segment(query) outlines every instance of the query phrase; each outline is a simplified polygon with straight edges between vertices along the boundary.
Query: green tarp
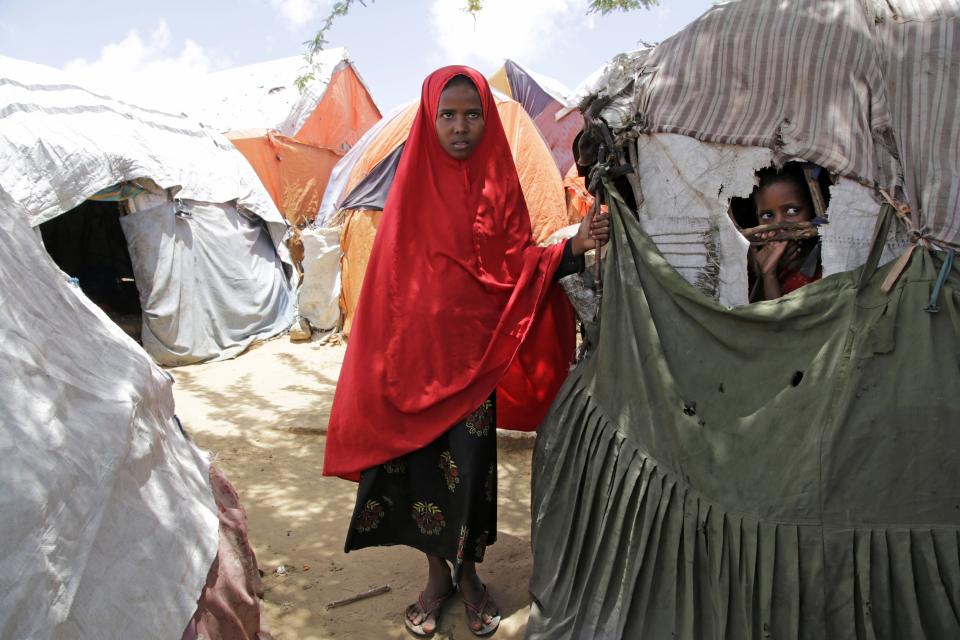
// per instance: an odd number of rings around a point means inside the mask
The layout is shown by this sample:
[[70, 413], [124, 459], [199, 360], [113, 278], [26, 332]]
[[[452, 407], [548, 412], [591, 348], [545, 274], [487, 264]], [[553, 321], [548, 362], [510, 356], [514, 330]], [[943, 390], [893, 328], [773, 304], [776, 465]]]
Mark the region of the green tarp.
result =
[[825, 278], [779, 299], [730, 310], [705, 297], [668, 265], [621, 201], [611, 201], [612, 238], [607, 257], [596, 347], [588, 359], [574, 370], [541, 428], [535, 452], [533, 492], [534, 602], [527, 633], [529, 639], [620, 638], [687, 640], [733, 639], [960, 638], [960, 274], [953, 268], [939, 296], [940, 313], [924, 312], [944, 256], [920, 247], [888, 296], [879, 289], [892, 264], [879, 268], [858, 291], [859, 270]]

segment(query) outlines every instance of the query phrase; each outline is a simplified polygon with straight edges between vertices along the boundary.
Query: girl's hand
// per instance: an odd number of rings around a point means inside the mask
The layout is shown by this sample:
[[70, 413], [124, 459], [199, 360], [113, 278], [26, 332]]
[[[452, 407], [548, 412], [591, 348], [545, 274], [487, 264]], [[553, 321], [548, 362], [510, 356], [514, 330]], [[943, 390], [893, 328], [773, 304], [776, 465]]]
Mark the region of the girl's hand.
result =
[[574, 256], [580, 256], [590, 250], [595, 249], [607, 243], [609, 239], [609, 214], [602, 212], [595, 217], [592, 208], [583, 220], [576, 234], [571, 240], [572, 244], [571, 249]]
[[784, 240], [777, 242], [770, 242], [759, 248], [750, 248], [753, 252], [759, 274], [764, 276], [776, 273], [787, 244]]
[[[772, 241], [759, 248], [753, 247], [749, 248], [749, 258], [752, 262], [763, 287], [764, 299], [769, 300], [779, 298], [782, 294], [778, 276], [781, 269], [787, 264], [798, 257], [801, 248], [797, 243], [789, 241]], [[760, 239], [770, 238], [775, 232], [771, 231], [760, 235]]]
[[[750, 247], [750, 255], [760, 276], [776, 275], [778, 271], [799, 255], [800, 248], [798, 244], [790, 241], [772, 241], [759, 248]], [[771, 231], [760, 235], [760, 239], [770, 238], [775, 232]]]

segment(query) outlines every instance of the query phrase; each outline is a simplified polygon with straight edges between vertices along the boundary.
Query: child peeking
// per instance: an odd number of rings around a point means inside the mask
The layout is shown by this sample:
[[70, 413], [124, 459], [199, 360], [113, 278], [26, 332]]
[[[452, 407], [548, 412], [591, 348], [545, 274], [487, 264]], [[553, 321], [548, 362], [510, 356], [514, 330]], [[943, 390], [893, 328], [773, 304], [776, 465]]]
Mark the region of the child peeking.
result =
[[[760, 246], [751, 246], [749, 256], [755, 282], [750, 301], [775, 299], [822, 277], [819, 238], [815, 237], [798, 240], [771, 240], [780, 232], [775, 229], [761, 232], [753, 237], [754, 241], [767, 241]], [[752, 196], [758, 225], [810, 222], [816, 215], [802, 167], [799, 163], [789, 163], [779, 170], [769, 168], [758, 172], [759, 183]]]

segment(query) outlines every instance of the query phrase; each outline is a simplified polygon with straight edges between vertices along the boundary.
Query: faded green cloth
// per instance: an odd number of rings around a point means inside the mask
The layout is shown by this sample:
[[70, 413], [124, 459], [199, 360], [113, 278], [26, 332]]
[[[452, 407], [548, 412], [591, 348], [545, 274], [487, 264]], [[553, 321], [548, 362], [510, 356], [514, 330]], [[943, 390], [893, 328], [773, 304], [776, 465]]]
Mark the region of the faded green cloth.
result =
[[939, 297], [940, 313], [924, 312], [944, 255], [918, 248], [889, 296], [879, 291], [892, 263], [875, 271], [858, 292], [860, 270], [824, 278], [779, 299], [730, 310], [703, 296], [666, 263], [629, 211], [614, 197], [611, 202], [612, 237], [606, 261], [597, 345], [591, 356], [571, 374], [540, 430], [534, 456], [532, 609], [526, 637], [530, 639], [638, 638], [648, 640], [914, 638], [960, 638], [960, 297], [960, 278], [954, 268]]

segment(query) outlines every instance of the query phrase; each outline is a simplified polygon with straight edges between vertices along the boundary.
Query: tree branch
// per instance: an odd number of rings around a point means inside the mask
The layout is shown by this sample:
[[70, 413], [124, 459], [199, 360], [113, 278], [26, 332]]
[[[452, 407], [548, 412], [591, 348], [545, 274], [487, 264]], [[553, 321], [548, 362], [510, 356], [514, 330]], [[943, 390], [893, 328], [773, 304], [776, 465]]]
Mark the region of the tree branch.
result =
[[[335, 20], [343, 16], [347, 15], [354, 2], [358, 2], [365, 7], [368, 1], [372, 3], [376, 0], [338, 0], [333, 6], [330, 13], [324, 20], [322, 25], [313, 38], [303, 43], [307, 48], [307, 52], [304, 57], [307, 63], [312, 66], [315, 56], [324, 49], [328, 42], [326, 35], [332, 27]], [[309, 69], [306, 73], [296, 78], [294, 82], [299, 91], [303, 92], [308, 84], [315, 79], [313, 72]]]
[[[336, 19], [347, 15], [354, 2], [358, 2], [363, 6], [367, 6], [367, 2], [372, 3], [376, 0], [338, 0], [333, 6], [329, 15], [325, 18], [321, 27], [312, 39], [303, 43], [308, 50], [304, 57], [308, 63], [312, 65], [314, 56], [321, 51], [328, 43], [326, 36]], [[587, 13], [598, 13], [604, 15], [617, 11], [625, 12], [643, 8], [649, 8], [659, 4], [659, 0], [589, 0]], [[476, 17], [477, 13], [483, 10], [484, 0], [464, 0], [464, 10]], [[294, 81], [301, 94], [314, 78], [313, 73], [309, 71]]]
[[605, 15], [615, 11], [620, 11], [625, 12], [637, 9], [644, 8], [648, 9], [659, 4], [659, 0], [590, 0], [587, 13], [598, 13]]

